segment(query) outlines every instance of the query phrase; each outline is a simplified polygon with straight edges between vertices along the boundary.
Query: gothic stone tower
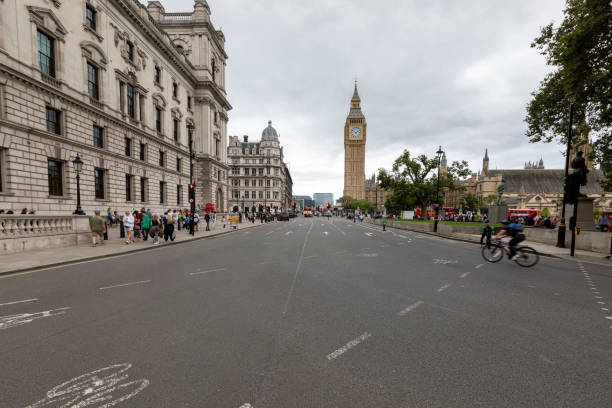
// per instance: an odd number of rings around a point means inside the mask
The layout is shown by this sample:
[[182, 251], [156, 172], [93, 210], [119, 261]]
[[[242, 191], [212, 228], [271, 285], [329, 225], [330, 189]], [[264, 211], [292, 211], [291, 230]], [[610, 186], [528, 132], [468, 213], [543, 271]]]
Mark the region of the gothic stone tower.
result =
[[346, 119], [344, 131], [345, 162], [344, 179], [344, 188], [343, 195], [352, 197], [361, 200], [365, 199], [365, 156], [366, 134], [366, 121], [360, 106], [361, 101], [357, 89], [357, 84], [356, 82], [353, 96], [351, 100], [350, 111]]

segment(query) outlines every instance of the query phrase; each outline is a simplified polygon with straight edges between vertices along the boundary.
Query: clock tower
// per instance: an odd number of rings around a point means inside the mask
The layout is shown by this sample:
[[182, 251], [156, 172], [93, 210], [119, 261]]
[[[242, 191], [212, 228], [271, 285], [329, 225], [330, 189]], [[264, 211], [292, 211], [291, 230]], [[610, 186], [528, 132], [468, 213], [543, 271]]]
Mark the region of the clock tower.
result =
[[350, 111], [346, 119], [344, 131], [345, 162], [344, 173], [344, 186], [343, 195], [361, 200], [365, 200], [365, 155], [366, 133], [366, 121], [361, 109], [361, 102], [357, 88], [357, 83], [355, 80], [355, 89], [350, 104]]

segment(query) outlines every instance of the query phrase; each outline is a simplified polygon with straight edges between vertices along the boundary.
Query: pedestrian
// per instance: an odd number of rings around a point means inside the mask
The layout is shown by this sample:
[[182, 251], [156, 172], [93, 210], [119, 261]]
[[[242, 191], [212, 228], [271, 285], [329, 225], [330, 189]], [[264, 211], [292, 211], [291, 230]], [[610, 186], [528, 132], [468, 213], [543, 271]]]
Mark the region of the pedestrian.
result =
[[109, 207], [107, 211], [107, 215], [109, 222], [110, 228], [112, 228], [114, 222], [113, 217], [111, 212], [111, 208]]
[[491, 237], [493, 230], [488, 219], [485, 221], [485, 225], [486, 226], [482, 227], [481, 233], [480, 244], [482, 247], [484, 238], [486, 237], [487, 241], [487, 247], [489, 247], [491, 243]]
[[156, 215], [152, 217], [151, 224], [151, 235], [153, 238], [153, 244], [155, 245], [159, 244], [159, 235], [161, 222], [158, 216]]
[[134, 238], [136, 239], [140, 239], [141, 237], [140, 233], [141, 225], [141, 215], [138, 211], [134, 211], [132, 215], [134, 216]]
[[210, 231], [210, 220], [211, 218], [209, 213], [207, 212], [206, 211], [205, 216], [206, 227], [205, 229], [206, 231]]
[[226, 227], [226, 217], [224, 214], [222, 217], [222, 221], [221, 219], [223, 228], [224, 230]]
[[600, 232], [605, 232], [603, 231], [609, 230], [609, 223], [610, 221], [608, 215], [605, 213], [603, 213], [598, 219], [598, 225]]
[[123, 219], [123, 226], [127, 236], [126, 242], [124, 243], [129, 244], [134, 242], [132, 236], [133, 231], [134, 227], [134, 221], [135, 223], [134, 217], [130, 212], [126, 210]]
[[213, 211], [212, 218], [211, 217], [212, 224], [212, 228], [213, 232], [215, 230], [216, 220], [216, 211]]
[[123, 215], [118, 217], [118, 221], [120, 226], [120, 238], [125, 238], [125, 229], [123, 221], [124, 216]]
[[143, 240], [147, 242], [149, 234], [150, 226], [150, 219], [148, 215], [144, 212], [144, 208], [140, 210], [142, 215], [141, 220], [141, 228], [143, 236]]
[[194, 231], [198, 231], [198, 226], [200, 219], [199, 215], [197, 211], [195, 211], [193, 215], [194, 219], [193, 224], [194, 222]]
[[179, 210], [175, 209], [172, 214], [174, 223], [174, 225], [176, 225], [178, 224], [179, 216], [178, 211]]
[[97, 244], [98, 237], [103, 245], [104, 243], [104, 233], [106, 229], [105, 223], [104, 219], [100, 215], [100, 211], [95, 209], [95, 215], [89, 217], [89, 224], [91, 229], [92, 235], [92, 247], [95, 247]]
[[173, 216], [171, 212], [170, 211], [167, 215], [164, 230], [164, 241], [167, 242], [169, 237], [171, 241], [174, 241], [175, 237], [174, 232], [174, 221]]
[[183, 219], [182, 220], [183, 214], [183, 212], [181, 208], [178, 213], [178, 218], [177, 227], [179, 231], [180, 231], [182, 227], [182, 223]]

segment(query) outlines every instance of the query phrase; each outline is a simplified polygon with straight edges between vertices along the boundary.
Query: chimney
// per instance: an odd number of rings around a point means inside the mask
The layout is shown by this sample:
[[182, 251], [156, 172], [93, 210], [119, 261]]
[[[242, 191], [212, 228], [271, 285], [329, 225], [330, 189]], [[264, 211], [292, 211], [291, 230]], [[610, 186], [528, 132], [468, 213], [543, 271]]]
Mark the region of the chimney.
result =
[[244, 139], [244, 143], [248, 143], [248, 135], [244, 135], [243, 137]]

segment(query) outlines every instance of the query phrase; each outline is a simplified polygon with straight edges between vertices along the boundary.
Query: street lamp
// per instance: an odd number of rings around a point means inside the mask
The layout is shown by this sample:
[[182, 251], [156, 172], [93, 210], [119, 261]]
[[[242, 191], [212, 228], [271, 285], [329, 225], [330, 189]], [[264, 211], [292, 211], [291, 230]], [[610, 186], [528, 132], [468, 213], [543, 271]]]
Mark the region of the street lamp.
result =
[[439, 149], [436, 153], [438, 157], [438, 174], [437, 178], [436, 199], [436, 204], [434, 226], [434, 232], [437, 232], [438, 223], [439, 215], [439, 198], [440, 176], [440, 168], [441, 158], [444, 153], [439, 145]]
[[77, 205], [76, 209], [73, 214], [78, 215], [85, 215], [85, 212], [81, 209], [80, 186], [80, 173], [82, 169], [83, 163], [77, 152], [76, 158], [72, 162], [74, 166], [76, 174], [77, 188]]
[[193, 236], [195, 234], [194, 215], [196, 206], [195, 197], [195, 186], [193, 182], [193, 133], [195, 126], [192, 121], [188, 121], [186, 125], [188, 130], [189, 157], [190, 175], [190, 186], [194, 186], [193, 189], [193, 197], [190, 197], [189, 202], [190, 200], [190, 229], [189, 233]]
[[574, 112], [574, 98], [572, 93], [568, 93], [567, 97], [569, 101], [569, 121], [567, 135], [567, 145], [565, 165], [564, 194], [563, 198], [561, 219], [559, 224], [557, 242], [556, 247], [565, 248], [565, 235], [566, 231], [565, 216], [565, 204], [568, 198], [568, 177], [569, 159], [571, 147], [573, 114]]

